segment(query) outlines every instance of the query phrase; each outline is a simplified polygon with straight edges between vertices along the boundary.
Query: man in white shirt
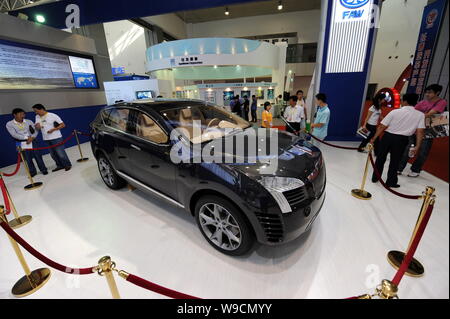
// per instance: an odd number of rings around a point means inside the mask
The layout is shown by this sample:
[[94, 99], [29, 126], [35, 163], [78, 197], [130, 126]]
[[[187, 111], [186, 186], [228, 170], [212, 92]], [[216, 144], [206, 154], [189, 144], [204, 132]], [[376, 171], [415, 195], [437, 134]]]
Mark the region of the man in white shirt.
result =
[[[43, 140], [50, 146], [58, 144], [62, 142], [63, 140], [60, 130], [65, 127], [65, 125], [59, 116], [54, 113], [47, 112], [45, 107], [41, 104], [37, 104], [32, 107], [36, 114], [36, 119], [35, 121], [36, 125], [36, 129], [41, 130], [43, 136]], [[56, 164], [56, 168], [51, 171], [54, 172], [64, 169], [67, 171], [70, 170], [72, 165], [65, 151], [64, 145], [60, 145], [49, 149], [50, 154]]]
[[47, 175], [48, 173], [47, 169], [44, 163], [41, 155], [39, 151], [30, 150], [33, 148], [33, 142], [39, 133], [36, 130], [33, 122], [25, 118], [26, 114], [24, 110], [20, 108], [15, 108], [12, 112], [14, 119], [6, 123], [6, 128], [11, 136], [16, 142], [16, 146], [24, 150], [23, 154], [27, 163], [31, 176], [34, 177], [37, 173], [36, 168], [33, 162], [34, 158], [43, 175]]
[[302, 90], [298, 90], [296, 93], [298, 101], [297, 100], [297, 104], [301, 109], [302, 118], [300, 127], [302, 128], [300, 129], [305, 129], [306, 127], [307, 116], [306, 103], [304, 96], [304, 92]]
[[302, 118], [302, 109], [297, 104], [297, 96], [291, 96], [289, 100], [289, 106], [287, 106], [284, 112], [284, 117], [288, 123], [286, 130], [287, 131], [295, 134], [300, 131], [300, 126]]
[[[425, 118], [424, 114], [414, 108], [418, 101], [419, 97], [417, 94], [404, 94], [402, 101], [403, 108], [391, 111], [383, 120], [378, 127], [377, 132], [371, 140], [371, 144], [384, 132], [384, 134], [380, 142], [376, 163], [377, 170], [382, 174], [387, 155], [390, 154], [390, 162], [388, 176], [386, 183], [390, 188], [399, 188], [397, 172], [402, 155], [405, 149], [408, 145], [409, 137], [416, 134], [416, 142], [414, 152], [415, 154], [420, 148], [424, 134], [425, 124]], [[375, 172], [372, 177], [372, 182], [378, 182]]]

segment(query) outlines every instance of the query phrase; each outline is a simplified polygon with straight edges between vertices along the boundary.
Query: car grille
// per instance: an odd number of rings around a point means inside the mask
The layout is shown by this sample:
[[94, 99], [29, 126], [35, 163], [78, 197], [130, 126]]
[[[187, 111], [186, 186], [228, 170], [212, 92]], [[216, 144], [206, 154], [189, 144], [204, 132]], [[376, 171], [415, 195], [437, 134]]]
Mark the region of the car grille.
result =
[[298, 207], [305, 201], [306, 201], [308, 197], [307, 192], [305, 187], [301, 187], [295, 189], [284, 192], [283, 193], [289, 204], [293, 210]]
[[267, 241], [275, 243], [278, 242], [282, 241], [283, 235], [283, 226], [280, 217], [277, 215], [266, 214], [260, 213], [256, 213], [258, 220], [262, 226], [264, 230]]

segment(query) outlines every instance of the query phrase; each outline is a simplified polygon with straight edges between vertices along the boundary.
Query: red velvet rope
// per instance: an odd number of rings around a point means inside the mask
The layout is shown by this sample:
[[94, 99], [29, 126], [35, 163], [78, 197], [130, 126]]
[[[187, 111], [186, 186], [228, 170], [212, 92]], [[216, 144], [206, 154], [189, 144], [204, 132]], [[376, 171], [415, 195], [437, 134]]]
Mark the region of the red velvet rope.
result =
[[157, 293], [163, 295], [176, 299], [200, 299], [200, 298], [189, 295], [182, 293], [169, 289], [148, 281], [140, 277], [134, 275], [130, 273], [126, 279], [126, 280], [140, 287]]
[[44, 150], [57, 147], [62, 145], [69, 141], [73, 136], [74, 138], [74, 132], [72, 132], [67, 138], [59, 143], [58, 143], [54, 145], [44, 147], [36, 148], [27, 149], [23, 149], [23, 151], [31, 151]]
[[320, 139], [309, 133], [306, 133], [310, 136], [316, 140], [326, 145], [337, 148], [351, 150], [356, 150], [359, 148], [357, 147], [349, 147], [336, 145], [326, 142], [325, 141]]
[[430, 204], [427, 209], [420, 225], [408, 251], [403, 259], [402, 263], [399, 268], [392, 281], [392, 283], [398, 286], [405, 273], [409, 266], [412, 260], [421, 239], [432, 213], [435, 204]]
[[383, 181], [381, 175], [376, 167], [375, 162], [371, 153], [369, 155], [370, 161], [373, 167], [374, 172], [377, 178], [383, 186], [385, 188], [392, 193], [398, 196], [409, 199], [414, 199], [416, 200], [421, 198], [423, 196], [419, 195], [409, 195], [403, 194], [392, 189]]
[[6, 215], [10, 214], [11, 210], [11, 208], [9, 198], [7, 193], [6, 186], [3, 179], [1, 177], [0, 180], [0, 186], [3, 197], [4, 202], [5, 206], [5, 213]]
[[0, 173], [3, 175], [9, 177], [14, 176], [19, 171], [21, 164], [21, 158], [20, 153], [17, 154], [18, 156], [15, 170], [11, 173]]
[[65, 273], [82, 275], [94, 273], [96, 267], [84, 268], [73, 268], [62, 265], [48, 258], [40, 253], [36, 250], [30, 245], [12, 229], [10, 228], [8, 224], [1, 220], [0, 225], [6, 232], [12, 238], [26, 250], [35, 257], [50, 267], [51, 267]]

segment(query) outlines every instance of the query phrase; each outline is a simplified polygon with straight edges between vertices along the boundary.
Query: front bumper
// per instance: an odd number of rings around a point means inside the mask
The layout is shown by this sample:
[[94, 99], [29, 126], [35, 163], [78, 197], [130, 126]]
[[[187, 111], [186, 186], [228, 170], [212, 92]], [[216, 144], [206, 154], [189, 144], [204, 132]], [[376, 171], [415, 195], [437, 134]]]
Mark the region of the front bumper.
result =
[[287, 214], [283, 214], [283, 218], [285, 230], [284, 237], [282, 242], [285, 243], [293, 240], [297, 238], [302, 234], [308, 231], [312, 225], [319, 213], [323, 205], [326, 196], [326, 192], [324, 190], [319, 198], [315, 200], [309, 205], [298, 209], [292, 212]]

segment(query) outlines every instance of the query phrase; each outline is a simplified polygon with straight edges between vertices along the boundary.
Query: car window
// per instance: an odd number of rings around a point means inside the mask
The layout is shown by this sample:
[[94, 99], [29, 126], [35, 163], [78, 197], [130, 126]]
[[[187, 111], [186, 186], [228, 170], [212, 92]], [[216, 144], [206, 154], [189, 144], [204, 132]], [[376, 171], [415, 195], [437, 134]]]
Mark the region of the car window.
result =
[[130, 111], [129, 109], [121, 108], [123, 109], [113, 108], [110, 113], [106, 123], [104, 124], [106, 124], [114, 128], [122, 131], [127, 132], [128, 124], [128, 119]]
[[168, 124], [175, 128], [189, 139], [194, 144], [206, 142], [218, 138], [222, 137], [236, 129], [240, 130], [250, 127], [249, 123], [241, 118], [223, 109], [213, 105], [193, 104], [193, 105], [180, 108], [169, 109], [161, 112], [162, 116], [167, 120]]
[[106, 125], [110, 125], [109, 114], [111, 111], [111, 109], [105, 109], [100, 112], [96, 119], [96, 121], [104, 123]]
[[163, 144], [168, 142], [168, 136], [154, 120], [146, 114], [141, 112], [137, 112], [133, 117], [133, 121], [135, 122], [134, 128], [135, 127], [133, 134], [139, 137], [158, 144]]

